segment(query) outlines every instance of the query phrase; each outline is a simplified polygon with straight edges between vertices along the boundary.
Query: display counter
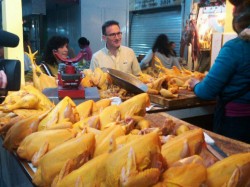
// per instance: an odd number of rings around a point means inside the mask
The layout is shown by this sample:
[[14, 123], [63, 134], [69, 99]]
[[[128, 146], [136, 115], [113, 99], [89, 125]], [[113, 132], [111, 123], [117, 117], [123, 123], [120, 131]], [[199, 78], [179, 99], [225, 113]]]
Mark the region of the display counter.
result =
[[[212, 132], [204, 129], [204, 133], [205, 131], [209, 136], [213, 138], [217, 146], [224, 152], [229, 156], [233, 154], [244, 152], [250, 152], [250, 144], [249, 144], [226, 137]], [[154, 114], [148, 114], [147, 117], [148, 118], [152, 121], [156, 121], [154, 122], [157, 123], [162, 124], [166, 118], [170, 116], [170, 115], [164, 112], [160, 113]], [[198, 127], [194, 125], [181, 120], [176, 118], [175, 120], [179, 121], [182, 123], [187, 124], [192, 127], [196, 128]]]
[[[93, 100], [96, 101], [100, 100], [100, 97], [97, 87], [86, 87], [85, 89], [84, 87], [85, 93], [85, 97], [81, 99], [74, 99], [74, 101], [77, 105], [78, 104], [85, 101], [89, 100]], [[56, 104], [60, 102], [60, 99], [58, 97], [58, 88], [47, 88], [43, 90], [43, 94], [45, 95], [52, 101]]]
[[[33, 186], [32, 182], [32, 178], [36, 169], [32, 165], [32, 164], [25, 161], [21, 159], [14, 153], [10, 153], [1, 146], [0, 150], [1, 152], [1, 178], [2, 176], [1, 182], [1, 186], [8, 187], [16, 187], [14, 186], [22, 187], [26, 187]], [[245, 152], [250, 152], [250, 144], [248, 144], [228, 138], [214, 133], [210, 131], [204, 130], [208, 135], [214, 139], [217, 146], [225, 153], [229, 156], [233, 154]], [[158, 125], [163, 124], [167, 117], [171, 117], [180, 122], [189, 125], [190, 127], [197, 128], [197, 127], [191, 124], [185, 122], [172, 116], [164, 112], [160, 113], [146, 114], [145, 118], [150, 120], [154, 124]], [[1, 143], [2, 145], [2, 138]]]

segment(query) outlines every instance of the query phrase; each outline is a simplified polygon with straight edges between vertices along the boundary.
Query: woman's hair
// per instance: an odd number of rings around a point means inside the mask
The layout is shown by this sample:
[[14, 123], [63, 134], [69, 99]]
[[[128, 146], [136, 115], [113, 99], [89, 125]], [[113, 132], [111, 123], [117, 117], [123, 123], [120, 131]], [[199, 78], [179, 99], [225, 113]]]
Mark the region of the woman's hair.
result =
[[250, 26], [250, 0], [228, 0], [235, 6], [233, 14], [233, 29], [238, 33], [239, 33], [246, 28]]
[[163, 34], [160, 34], [156, 39], [156, 40], [152, 48], [152, 51], [155, 52], [157, 51], [158, 52], [162, 54], [163, 54], [168, 57], [171, 53], [170, 54], [169, 41], [167, 35]]
[[84, 37], [82, 37], [78, 39], [78, 43], [80, 47], [89, 46], [90, 43], [88, 39]]
[[67, 37], [61, 36], [54, 36], [50, 38], [47, 43], [44, 55], [44, 61], [48, 64], [53, 65], [57, 64], [57, 61], [53, 54], [53, 50], [59, 50], [57, 49], [64, 46], [64, 45], [69, 43], [69, 39]]

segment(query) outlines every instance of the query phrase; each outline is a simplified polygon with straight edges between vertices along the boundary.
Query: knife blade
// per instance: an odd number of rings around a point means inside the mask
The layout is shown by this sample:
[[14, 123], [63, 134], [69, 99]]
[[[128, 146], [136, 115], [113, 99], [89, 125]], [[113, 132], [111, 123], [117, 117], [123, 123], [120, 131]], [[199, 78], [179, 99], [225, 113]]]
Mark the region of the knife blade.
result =
[[206, 133], [204, 132], [205, 141], [207, 145], [207, 149], [217, 158], [220, 160], [225, 159], [223, 158], [227, 157], [227, 154], [220, 149], [216, 144], [214, 140]]

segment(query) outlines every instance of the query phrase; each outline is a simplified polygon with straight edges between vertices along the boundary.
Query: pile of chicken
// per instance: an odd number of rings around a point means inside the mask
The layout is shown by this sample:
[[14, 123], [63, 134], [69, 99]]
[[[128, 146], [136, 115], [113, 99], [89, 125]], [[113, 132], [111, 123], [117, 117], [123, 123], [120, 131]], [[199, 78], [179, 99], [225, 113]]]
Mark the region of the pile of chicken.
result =
[[[184, 68], [181, 70], [174, 66], [172, 69], [163, 68], [165, 67], [160, 62], [156, 63], [154, 68], [148, 68], [146, 72], [141, 73], [138, 77], [134, 76], [149, 87], [147, 93], [152, 94], [160, 95], [166, 98], [174, 98], [178, 97], [179, 90], [182, 89], [191, 91], [190, 90], [188, 82], [189, 82], [190, 78], [194, 77], [201, 80], [205, 77], [205, 74], [196, 71], [192, 72]], [[108, 98], [116, 96], [120, 97], [125, 100], [129, 98], [134, 95], [129, 93], [124, 89], [112, 84], [112, 81], [108, 74], [104, 72], [98, 67], [94, 72], [88, 69], [83, 72], [85, 77], [83, 79], [81, 83], [82, 86], [87, 87], [97, 86], [99, 89], [101, 98]]]
[[125, 101], [119, 105], [112, 105], [110, 99], [103, 99], [96, 102], [88, 100], [77, 105], [69, 97], [65, 97], [56, 105], [50, 102], [42, 93], [32, 86], [27, 86], [16, 92], [11, 92], [0, 106], [0, 122], [1, 126], [0, 131], [4, 138], [3, 146], [10, 151], [15, 151], [19, 157], [30, 162], [37, 168], [33, 177], [33, 183], [38, 186], [50, 186], [57, 187], [82, 186], [86, 187], [101, 186], [109, 187], [128, 186], [152, 186], [157, 187], [166, 186], [244, 186], [249, 183], [250, 153], [241, 153], [230, 156], [220, 161], [209, 162], [202, 156], [201, 151], [205, 149], [203, 130], [199, 128], [191, 128], [185, 123], [170, 116], [166, 118], [164, 124], [158, 124], [158, 127], [152, 127], [151, 121], [145, 118], [146, 108], [151, 104], [147, 93], [137, 95]]
[[100, 98], [105, 99], [103, 98], [119, 97], [123, 100], [126, 100], [134, 96], [134, 94], [129, 92], [123, 88], [119, 87], [118, 85], [114, 85], [111, 78], [108, 73], [103, 71], [99, 68], [97, 68], [93, 71], [90, 69], [85, 69], [83, 72], [84, 76], [81, 82], [81, 85], [84, 87], [97, 87], [100, 95]]
[[165, 68], [160, 60], [160, 59], [155, 56], [154, 57], [154, 66], [148, 68], [140, 74], [139, 79], [141, 81], [146, 84], [147, 84], [148, 88], [149, 88], [148, 93], [153, 94], [159, 94], [164, 97], [169, 98], [174, 98], [178, 97], [178, 92], [180, 89], [185, 90], [190, 90], [189, 84], [188, 83], [191, 77], [192, 78], [196, 78], [200, 80], [201, 80], [205, 77], [205, 73], [201, 73], [197, 71], [191, 72], [193, 71], [187, 70], [183, 66], [181, 70], [174, 66], [170, 69]]

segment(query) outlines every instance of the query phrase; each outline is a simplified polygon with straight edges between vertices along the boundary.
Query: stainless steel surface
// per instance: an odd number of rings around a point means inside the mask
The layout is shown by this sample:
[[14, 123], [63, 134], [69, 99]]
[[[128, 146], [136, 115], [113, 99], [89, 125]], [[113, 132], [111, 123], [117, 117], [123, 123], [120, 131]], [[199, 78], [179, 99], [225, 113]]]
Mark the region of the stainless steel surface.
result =
[[[77, 105], [83, 102], [88, 100], [92, 100], [96, 101], [100, 100], [100, 97], [97, 87], [86, 87], [85, 89], [84, 87], [85, 93], [85, 98], [83, 99], [75, 99], [73, 100]], [[58, 88], [47, 88], [43, 90], [43, 94], [44, 94], [52, 101], [56, 104], [57, 104], [61, 101], [60, 100], [58, 97]]]
[[105, 71], [111, 76], [113, 84], [114, 84], [121, 87], [125, 89], [131, 93], [138, 94], [142, 93], [147, 92], [148, 88], [146, 84], [143, 83], [132, 75], [128, 74], [129, 73], [124, 73], [124, 72], [109, 68], [107, 68], [103, 71]]

